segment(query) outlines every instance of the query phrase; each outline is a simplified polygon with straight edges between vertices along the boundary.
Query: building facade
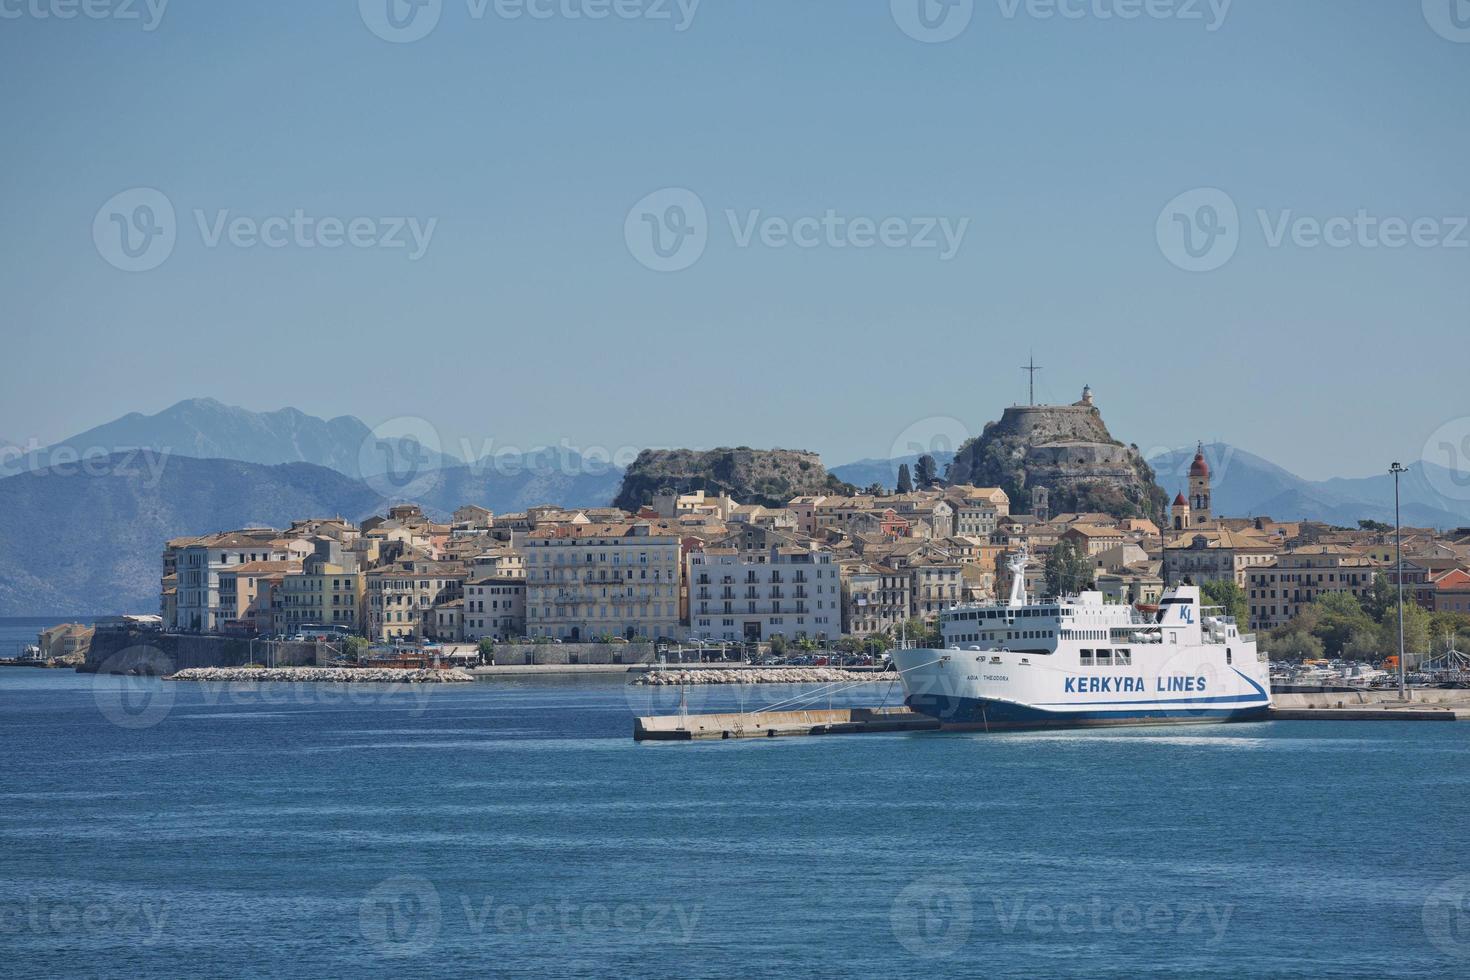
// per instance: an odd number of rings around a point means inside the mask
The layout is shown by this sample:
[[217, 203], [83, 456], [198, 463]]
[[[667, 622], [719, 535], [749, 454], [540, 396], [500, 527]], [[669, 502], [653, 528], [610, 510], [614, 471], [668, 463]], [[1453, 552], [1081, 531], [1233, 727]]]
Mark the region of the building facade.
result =
[[679, 594], [681, 579], [680, 539], [676, 529], [661, 523], [634, 521], [618, 524], [571, 524], [539, 528], [520, 539], [526, 568], [526, 635], [578, 642], [609, 636], [628, 638], [675, 638], [680, 635]]
[[688, 578], [691, 637], [749, 642], [768, 642], [777, 635], [792, 641], [805, 639], [822, 640], [838, 638], [842, 629], [840, 570], [829, 550], [775, 547], [764, 553], [742, 553], [730, 547], [691, 551], [688, 558]]
[[1366, 557], [1343, 546], [1324, 545], [1303, 548], [1279, 555], [1273, 562], [1248, 568], [1246, 591], [1251, 628], [1267, 629], [1285, 625], [1324, 592], [1348, 592], [1361, 600], [1371, 595], [1378, 566]]

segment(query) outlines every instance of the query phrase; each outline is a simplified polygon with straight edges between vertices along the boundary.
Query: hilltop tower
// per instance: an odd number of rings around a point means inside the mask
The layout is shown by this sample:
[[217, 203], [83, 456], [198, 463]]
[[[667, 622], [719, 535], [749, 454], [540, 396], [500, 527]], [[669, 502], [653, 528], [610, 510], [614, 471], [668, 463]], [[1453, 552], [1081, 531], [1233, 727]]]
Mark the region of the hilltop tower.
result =
[[1211, 472], [1203, 451], [1203, 446], [1201, 441], [1189, 471], [1190, 496], [1189, 505], [1195, 524], [1208, 523], [1212, 520], [1210, 476]]

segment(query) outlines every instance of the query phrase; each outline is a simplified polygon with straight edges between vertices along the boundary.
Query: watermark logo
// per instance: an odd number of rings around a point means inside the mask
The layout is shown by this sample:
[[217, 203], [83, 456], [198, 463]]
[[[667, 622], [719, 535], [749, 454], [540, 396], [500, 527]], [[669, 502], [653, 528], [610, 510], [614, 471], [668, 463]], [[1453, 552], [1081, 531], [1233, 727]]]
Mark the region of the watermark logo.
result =
[[958, 879], [948, 876], [930, 876], [911, 883], [898, 894], [890, 908], [890, 926], [895, 939], [910, 953], [922, 959], [942, 959], [953, 955], [968, 943], [974, 924], [974, 910], [972, 894]]
[[10, 444], [0, 445], [0, 477], [30, 471], [40, 477], [117, 477], [140, 480], [141, 487], [152, 489], [159, 486], [172, 453], [169, 448], [155, 449], [148, 447], [116, 446], [95, 446], [77, 447], [66, 443], [45, 447], [33, 436], [24, 445]]
[[704, 202], [695, 192], [684, 188], [666, 188], [647, 195], [631, 208], [625, 220], [624, 234], [627, 247], [636, 260], [650, 270], [658, 272], [677, 272], [690, 268], [703, 256], [709, 240], [709, 222]]
[[360, 477], [384, 498], [391, 500], [402, 500], [419, 498], [434, 490], [442, 479], [445, 459], [438, 431], [432, 423], [420, 417], [397, 417], [376, 425], [360, 445], [358, 463]]
[[[298, 207], [289, 213], [260, 218], [235, 213], [230, 209], [194, 209], [191, 213], [194, 228], [204, 248], [215, 249], [224, 246], [244, 250], [259, 248], [278, 250], [287, 248], [335, 250], [345, 247], [356, 249], [404, 250], [409, 261], [418, 261], [426, 254], [437, 228], [438, 218], [421, 219], [414, 216], [315, 216]], [[93, 241], [101, 257], [116, 268], [129, 272], [145, 272], [159, 267], [172, 255], [181, 231], [173, 203], [165, 194], [153, 188], [134, 188], [115, 195], [100, 208], [93, 221]]]
[[144, 272], [157, 268], [172, 254], [177, 238], [177, 224], [175, 210], [168, 197], [156, 189], [139, 187], [123, 191], [110, 198], [97, 212], [93, 224], [93, 241], [101, 257], [114, 267], [127, 272]]
[[0, 900], [0, 936], [26, 935], [55, 938], [59, 943], [73, 943], [80, 937], [120, 944], [140, 943], [146, 946], [154, 945], [162, 938], [167, 925], [168, 907], [162, 902], [137, 901], [79, 900], [34, 896], [27, 900], [8, 898]]
[[359, 905], [359, 930], [364, 939], [381, 955], [394, 957], [418, 955], [432, 949], [439, 937], [442, 925], [442, 910], [439, 892], [429, 880], [416, 876], [398, 876], [383, 881], [366, 894]]
[[1422, 908], [1421, 921], [1426, 936], [1434, 947], [1447, 955], [1460, 959], [1470, 959], [1470, 876], [1460, 876], [1443, 883], [1431, 891]]
[[1088, 19], [1100, 21], [1130, 21], [1142, 18], [1154, 20], [1172, 20], [1203, 23], [1207, 32], [1216, 32], [1223, 26], [1234, 0], [1122, 0], [996, 0], [1003, 17], [1011, 21], [1024, 12], [1028, 18], [1043, 21], [1057, 19], [1072, 21]]
[[[607, 20], [668, 22], [677, 34], [690, 30], [702, 0], [465, 0], [465, 13], [470, 21], [479, 22], [490, 16], [502, 21], [600, 21]], [[381, 39], [394, 43], [411, 43], [427, 37], [439, 25], [443, 12], [443, 0], [359, 0], [359, 13], [368, 30]]]
[[393, 43], [411, 43], [422, 39], [433, 31], [441, 19], [443, 0], [359, 0], [359, 11], [363, 22], [372, 33], [381, 39]]
[[1089, 901], [1052, 903], [1021, 896], [1012, 901], [999, 897], [992, 898], [993, 910], [1000, 932], [1007, 936], [1021, 934], [1034, 936], [1141, 935], [1196, 937], [1197, 944], [1209, 948], [1217, 947], [1223, 940], [1234, 912], [1234, 905], [1207, 903], [1111, 903], [1094, 894]]
[[512, 936], [562, 937], [577, 936], [603, 937], [611, 933], [631, 934], [650, 941], [683, 945], [693, 941], [703, 907], [658, 903], [621, 903], [616, 905], [563, 898], [523, 904], [502, 901], [494, 896], [441, 893], [430, 880], [417, 876], [403, 875], [387, 879], [373, 888], [358, 905], [359, 932], [377, 954], [389, 958], [421, 955], [433, 950], [446, 924], [455, 935], [478, 939]]
[[155, 727], [168, 716], [174, 704], [175, 690], [172, 684], [163, 680], [162, 676], [173, 672], [173, 663], [160, 649], [145, 644], [127, 648], [107, 658], [93, 676], [92, 685], [93, 698], [101, 714], [120, 729], [141, 730]]
[[968, 426], [956, 418], [945, 416], [932, 416], [915, 422], [904, 429], [894, 440], [888, 451], [888, 460], [895, 460], [927, 456], [936, 457], [936, 477], [944, 477], [944, 466], [973, 435]]
[[153, 32], [160, 25], [170, 0], [0, 0], [0, 20], [16, 20], [27, 18], [38, 20], [72, 20], [80, 16], [93, 21], [110, 20], [125, 22], [140, 22], [143, 32]]
[[[1459, 215], [1407, 217], [1375, 214], [1364, 207], [1352, 213], [1323, 217], [1299, 214], [1292, 209], [1256, 209], [1255, 214], [1264, 247], [1275, 250], [1289, 246], [1304, 250], [1327, 249], [1398, 250], [1403, 248], [1460, 250], [1470, 248], [1470, 216]], [[1242, 243], [1243, 230], [1235, 200], [1217, 188], [1203, 188], [1184, 193], [1166, 205], [1157, 222], [1156, 233], [1160, 250], [1173, 265], [1190, 272], [1211, 272], [1228, 263]]]
[[1210, 272], [1221, 268], [1233, 258], [1240, 244], [1240, 228], [1238, 208], [1229, 194], [1217, 188], [1200, 188], [1178, 195], [1163, 208], [1156, 222], [1156, 239], [1162, 254], [1175, 266], [1188, 272]]
[[1470, 0], [1422, 0], [1423, 14], [1430, 27], [1441, 37], [1456, 43], [1470, 43]]
[[1470, 417], [1463, 416], [1447, 422], [1434, 431], [1426, 441], [1421, 456], [1425, 465], [1421, 469], [1424, 478], [1437, 493], [1450, 500], [1470, 500]]
[[[888, 216], [880, 218], [839, 213], [836, 209], [826, 209], [823, 213], [793, 216], [765, 214], [761, 209], [726, 209], [722, 212], [732, 243], [737, 249], [764, 248], [774, 250], [852, 249], [933, 250], [941, 263], [953, 260], [962, 248], [970, 223], [970, 218]], [[703, 256], [713, 231], [703, 199], [685, 188], [667, 188], [646, 196], [630, 210], [625, 220], [624, 238], [631, 255], [643, 266], [657, 272], [676, 272], [689, 268]]]
[[975, 0], [890, 0], [891, 13], [895, 22], [904, 33], [915, 40], [924, 43], [944, 43], [955, 39], [965, 32], [973, 19]]

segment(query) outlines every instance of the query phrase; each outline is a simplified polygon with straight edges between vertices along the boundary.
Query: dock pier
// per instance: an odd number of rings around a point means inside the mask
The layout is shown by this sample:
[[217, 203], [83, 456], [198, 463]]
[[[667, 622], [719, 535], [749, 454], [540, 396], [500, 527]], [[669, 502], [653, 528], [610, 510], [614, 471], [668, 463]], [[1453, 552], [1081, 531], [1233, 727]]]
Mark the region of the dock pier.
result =
[[[697, 714], [675, 714], [634, 718], [635, 741], [683, 741], [939, 731], [944, 727], [937, 720], [902, 707]], [[1282, 695], [1265, 721], [1364, 721], [1443, 722], [1470, 721], [1470, 701], [1462, 697], [1466, 692], [1434, 691], [1428, 697], [1407, 702], [1368, 699], [1351, 693]]]

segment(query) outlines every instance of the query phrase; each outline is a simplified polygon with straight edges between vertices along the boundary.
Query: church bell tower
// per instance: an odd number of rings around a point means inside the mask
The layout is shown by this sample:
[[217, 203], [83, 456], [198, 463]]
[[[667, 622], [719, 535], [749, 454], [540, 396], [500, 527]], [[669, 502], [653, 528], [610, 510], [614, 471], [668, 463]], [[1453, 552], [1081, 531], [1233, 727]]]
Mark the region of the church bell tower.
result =
[[1200, 442], [1189, 472], [1189, 482], [1190, 488], [1189, 507], [1193, 521], [1196, 525], [1210, 522], [1212, 518], [1210, 477], [1211, 472]]

